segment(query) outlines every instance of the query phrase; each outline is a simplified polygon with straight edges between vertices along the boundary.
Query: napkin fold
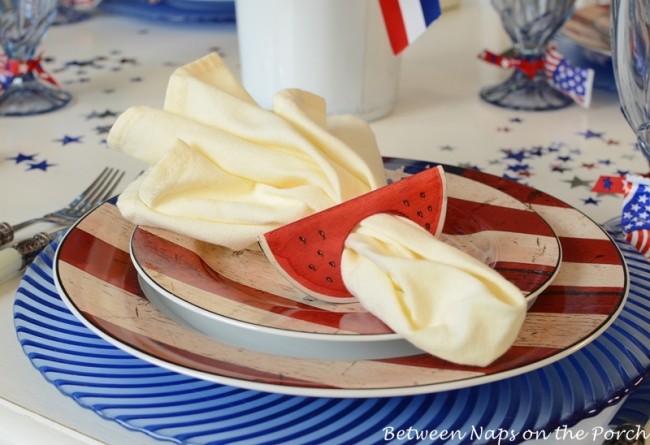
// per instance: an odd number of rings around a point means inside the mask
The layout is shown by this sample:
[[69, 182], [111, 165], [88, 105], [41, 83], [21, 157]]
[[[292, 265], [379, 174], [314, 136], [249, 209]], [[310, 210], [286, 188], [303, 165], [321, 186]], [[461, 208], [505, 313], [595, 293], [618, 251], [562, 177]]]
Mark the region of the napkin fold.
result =
[[236, 250], [252, 246], [261, 233], [364, 193], [387, 183], [374, 135], [366, 122], [352, 116], [327, 117], [325, 100], [305, 91], [285, 90], [275, 95], [273, 111], [260, 108], [238, 82], [219, 56], [212, 54], [176, 70], [169, 81], [163, 110], [142, 106], [131, 107], [118, 117], [106, 140], [111, 148], [123, 151], [151, 165], [150, 169], [123, 191], [117, 205], [124, 216], [137, 224], [159, 227]]
[[[137, 224], [158, 227], [235, 250], [250, 248], [263, 233], [363, 194], [386, 184], [382, 160], [369, 124], [352, 116], [327, 116], [324, 99], [302, 90], [282, 90], [275, 96], [272, 111], [260, 108], [215, 53], [176, 70], [169, 81], [163, 110], [140, 106], [130, 108], [117, 119], [108, 136], [109, 147], [126, 152], [152, 166], [122, 192], [116, 204], [125, 218]], [[421, 349], [444, 359], [463, 364], [485, 366], [497, 358], [513, 343], [525, 316], [526, 306], [522, 293], [494, 270], [439, 240], [415, 224], [394, 215], [380, 214], [365, 219], [348, 237], [342, 260], [342, 274], [347, 287], [369, 311]]]
[[514, 342], [525, 318], [526, 304], [519, 289], [494, 270], [460, 250], [441, 241], [410, 220], [387, 214], [377, 214], [363, 220], [346, 240], [341, 266], [345, 285], [367, 310], [379, 318], [397, 333], [419, 348], [451, 362], [485, 367], [505, 352]]

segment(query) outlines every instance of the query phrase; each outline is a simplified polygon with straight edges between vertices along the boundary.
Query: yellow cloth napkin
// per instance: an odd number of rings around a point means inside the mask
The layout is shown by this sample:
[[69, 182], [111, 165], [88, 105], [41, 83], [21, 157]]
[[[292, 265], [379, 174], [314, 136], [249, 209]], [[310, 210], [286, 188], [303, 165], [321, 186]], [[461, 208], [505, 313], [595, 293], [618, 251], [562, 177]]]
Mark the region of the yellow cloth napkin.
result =
[[138, 224], [159, 227], [236, 250], [248, 247], [264, 232], [367, 192], [385, 184], [385, 174], [374, 136], [367, 123], [352, 116], [327, 117], [324, 99], [304, 91], [284, 90], [275, 97], [273, 111], [261, 109], [237, 81], [219, 56], [212, 54], [177, 70], [170, 79], [163, 110], [140, 106], [130, 108], [120, 116], [110, 131], [107, 142], [111, 148], [123, 151], [153, 166], [137, 180], [128, 186], [118, 200], [118, 207], [126, 218]]
[[[119, 117], [108, 136], [108, 145], [151, 164], [150, 168], [121, 194], [117, 204], [124, 217], [137, 224], [159, 227], [236, 250], [249, 247], [265, 232], [384, 185], [385, 175], [375, 138], [368, 124], [351, 116], [326, 116], [324, 100], [305, 91], [285, 90], [276, 94], [272, 111], [259, 108], [217, 55], [211, 55], [178, 69], [170, 79], [163, 111], [147, 107], [131, 107]], [[385, 214], [369, 217], [348, 237], [342, 263], [343, 281], [368, 310], [418, 347], [437, 356], [457, 363], [484, 366], [500, 356], [513, 342], [525, 317], [526, 304], [520, 291], [498, 273], [455, 248], [441, 242], [415, 224], [395, 216]]]
[[470, 365], [485, 366], [504, 353], [513, 343], [525, 318], [526, 304], [520, 290], [501, 275], [464, 252], [441, 241], [410, 220], [387, 214], [377, 214], [363, 220], [355, 230], [347, 237], [341, 265], [345, 285], [364, 307], [417, 347], [449, 361]]

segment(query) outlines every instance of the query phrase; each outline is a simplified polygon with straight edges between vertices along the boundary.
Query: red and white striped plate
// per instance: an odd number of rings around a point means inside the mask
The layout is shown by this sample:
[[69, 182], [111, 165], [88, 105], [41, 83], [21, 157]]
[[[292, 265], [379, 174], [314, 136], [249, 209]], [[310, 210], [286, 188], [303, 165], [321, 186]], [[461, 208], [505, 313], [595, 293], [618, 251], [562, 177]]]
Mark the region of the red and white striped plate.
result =
[[[358, 304], [329, 303], [309, 297], [289, 284], [266, 259], [260, 250], [234, 251], [205, 243], [168, 231], [145, 227], [136, 227], [131, 240], [131, 258], [138, 272], [144, 293], [157, 308], [181, 322], [206, 334], [242, 347], [278, 354], [311, 358], [381, 358], [414, 355], [422, 352], [392, 332], [389, 328]], [[448, 209], [442, 238], [498, 270], [520, 288], [531, 304], [539, 293], [548, 286], [559, 270], [561, 251], [559, 241], [547, 222], [519, 200], [482, 183], [456, 175], [447, 173]]]
[[[130, 258], [130, 239], [134, 226], [123, 219], [113, 204], [104, 204], [81, 220], [66, 236], [60, 246], [55, 259], [55, 281], [65, 303], [88, 327], [111, 343], [139, 357], [172, 370], [215, 382], [259, 390], [299, 395], [342, 397], [369, 397], [419, 394], [461, 388], [494, 381], [523, 373], [559, 360], [589, 343], [609, 326], [622, 308], [628, 289], [627, 271], [623, 258], [615, 244], [601, 228], [577, 210], [560, 201], [534, 189], [490, 175], [470, 170], [446, 167], [447, 172], [497, 189], [531, 207], [548, 222], [559, 238], [563, 253], [561, 266], [557, 277], [537, 298], [514, 345], [501, 357], [487, 367], [471, 367], [452, 364], [426, 354], [383, 359], [343, 360], [309, 359], [276, 355], [234, 346], [207, 336], [174, 321], [155, 308], [144, 295], [138, 281], [138, 274]], [[423, 163], [401, 160], [409, 169], [426, 168]], [[506, 218], [502, 224], [518, 226], [527, 224]], [[190, 275], [199, 266], [189, 263], [184, 266]], [[481, 210], [480, 205], [471, 215], [478, 215]], [[396, 160], [388, 160], [389, 165], [396, 165]]]

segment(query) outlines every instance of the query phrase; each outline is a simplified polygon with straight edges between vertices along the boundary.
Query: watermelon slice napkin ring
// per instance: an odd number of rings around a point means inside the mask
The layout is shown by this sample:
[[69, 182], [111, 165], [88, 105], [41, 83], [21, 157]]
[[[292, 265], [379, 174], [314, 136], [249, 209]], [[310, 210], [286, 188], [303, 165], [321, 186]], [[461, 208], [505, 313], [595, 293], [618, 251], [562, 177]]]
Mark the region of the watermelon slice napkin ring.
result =
[[345, 245], [346, 238], [363, 219], [378, 213], [389, 213], [405, 217], [415, 222], [434, 236], [438, 236], [442, 230], [447, 208], [447, 197], [444, 170], [440, 165], [408, 177], [266, 233], [259, 238], [259, 244], [268, 259], [288, 281], [309, 295], [325, 301], [343, 303], [357, 301], [344, 284], [341, 271], [341, 259]]

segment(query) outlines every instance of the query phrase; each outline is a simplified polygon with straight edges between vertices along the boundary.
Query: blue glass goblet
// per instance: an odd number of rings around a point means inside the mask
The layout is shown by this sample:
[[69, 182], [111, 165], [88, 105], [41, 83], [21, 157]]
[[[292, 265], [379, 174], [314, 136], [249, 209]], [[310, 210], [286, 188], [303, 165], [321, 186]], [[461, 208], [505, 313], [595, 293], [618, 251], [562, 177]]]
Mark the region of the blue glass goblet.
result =
[[524, 63], [540, 67], [532, 77], [517, 69], [504, 83], [482, 89], [479, 96], [487, 102], [504, 108], [531, 111], [551, 110], [566, 107], [573, 102], [571, 98], [556, 89], [549, 81], [543, 68], [543, 63], [548, 43], [572, 13], [575, 0], [492, 0], [492, 5], [499, 15], [503, 26], [513, 43], [513, 58]]
[[55, 0], [0, 0], [0, 45], [5, 52], [0, 63], [0, 116], [21, 116], [39, 114], [59, 109], [71, 101], [71, 94], [61, 90], [43, 68], [39, 57], [36, 56], [36, 50], [47, 30], [54, 20], [59, 2]]

